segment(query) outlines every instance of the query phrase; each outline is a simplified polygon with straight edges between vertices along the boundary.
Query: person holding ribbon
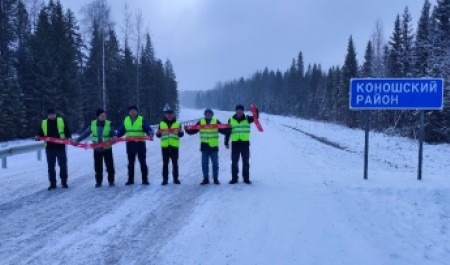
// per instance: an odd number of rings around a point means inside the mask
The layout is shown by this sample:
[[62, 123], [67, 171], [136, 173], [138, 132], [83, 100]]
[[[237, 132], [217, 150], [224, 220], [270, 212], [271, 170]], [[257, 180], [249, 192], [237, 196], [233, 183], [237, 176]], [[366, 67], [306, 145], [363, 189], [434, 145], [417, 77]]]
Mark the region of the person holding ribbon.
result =
[[[61, 184], [63, 188], [68, 188], [68, 175], [67, 162], [66, 147], [64, 143], [54, 143], [47, 141], [45, 145], [47, 162], [48, 166], [48, 176], [50, 184], [48, 188], [49, 191], [57, 188], [56, 171], [55, 169], [57, 161], [60, 168], [60, 172]], [[57, 139], [71, 139], [71, 133], [64, 119], [56, 115], [56, 111], [53, 109], [49, 109], [47, 112], [47, 119], [42, 120], [41, 125], [39, 129], [38, 135], [35, 136], [35, 140], [38, 141], [43, 139], [49, 137]]]
[[204, 111], [204, 118], [200, 119], [196, 125], [190, 126], [185, 126], [185, 130], [187, 134], [192, 135], [200, 132], [200, 141], [201, 143], [200, 150], [202, 153], [202, 167], [203, 179], [200, 185], [205, 185], [210, 183], [209, 178], [209, 159], [212, 163], [212, 175], [214, 184], [218, 185], [220, 184], [219, 177], [219, 162], [218, 158], [219, 146], [219, 133], [226, 135], [229, 133], [229, 129], [217, 119], [213, 118], [214, 112], [209, 108]]
[[162, 174], [163, 180], [161, 185], [168, 185], [169, 165], [169, 161], [172, 160], [172, 168], [173, 184], [181, 184], [179, 177], [179, 169], [178, 165], [179, 151], [179, 138], [184, 136], [184, 132], [180, 129], [180, 123], [176, 120], [174, 112], [167, 103], [163, 110], [165, 114], [163, 119], [160, 123], [156, 136], [161, 139], [161, 145], [163, 161], [163, 167]]
[[[113, 139], [115, 140], [119, 137], [124, 135], [128, 138], [131, 137], [141, 137], [146, 135], [153, 136], [153, 131], [150, 126], [148, 122], [140, 115], [138, 115], [138, 107], [133, 105], [128, 108], [129, 114], [125, 119], [123, 123], [116, 132], [116, 134]], [[148, 176], [148, 168], [146, 162], [146, 144], [145, 140], [139, 140], [135, 141], [127, 141], [126, 146], [127, 153], [128, 157], [128, 180], [125, 185], [134, 185], [134, 168], [136, 157], [137, 156], [141, 167], [142, 179], [142, 185], [149, 185]]]
[[99, 108], [96, 112], [96, 119], [92, 121], [89, 127], [87, 127], [77, 139], [72, 142], [76, 146], [83, 140], [92, 134], [92, 141], [94, 145], [100, 143], [111, 142], [111, 145], [106, 146], [97, 148], [94, 148], [94, 160], [95, 178], [96, 182], [95, 187], [99, 189], [102, 185], [103, 179], [103, 163], [105, 164], [108, 175], [108, 182], [111, 187], [115, 185], [115, 173], [113, 156], [112, 147], [113, 142], [112, 139], [114, 136], [114, 131], [112, 125], [110, 121], [106, 119], [106, 114], [104, 110]]
[[229, 143], [230, 137], [232, 142], [231, 146], [232, 160], [232, 178], [229, 182], [229, 184], [234, 184], [238, 183], [239, 168], [238, 163], [241, 156], [243, 165], [242, 172], [243, 182], [246, 184], [251, 184], [250, 176], [249, 172], [250, 144], [250, 131], [251, 133], [250, 125], [256, 120], [259, 115], [257, 107], [253, 116], [245, 115], [244, 110], [244, 105], [238, 104], [235, 109], [236, 113], [227, 121], [231, 128], [231, 134], [226, 135], [225, 142], [225, 147], [229, 150]]

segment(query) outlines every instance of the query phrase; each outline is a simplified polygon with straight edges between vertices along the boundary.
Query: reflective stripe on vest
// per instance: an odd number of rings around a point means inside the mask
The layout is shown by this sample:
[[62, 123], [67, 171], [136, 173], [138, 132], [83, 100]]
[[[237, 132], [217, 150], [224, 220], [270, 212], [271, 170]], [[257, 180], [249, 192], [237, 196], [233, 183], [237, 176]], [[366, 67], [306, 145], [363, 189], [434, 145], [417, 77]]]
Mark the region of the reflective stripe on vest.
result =
[[[64, 128], [65, 130], [64, 122], [63, 118], [59, 117], [57, 117], [57, 127], [60, 139], [65, 139], [65, 135]], [[45, 137], [47, 137], [48, 131], [48, 120], [46, 119], [42, 121], [41, 127]]]
[[[161, 147], [169, 147], [167, 146], [175, 147], [179, 147], [179, 137], [178, 132], [162, 132], [161, 135]], [[165, 121], [161, 121], [160, 124], [160, 128], [161, 130], [165, 130], [170, 129], [168, 125]], [[174, 122], [170, 128], [173, 129], [179, 129], [180, 127], [180, 123], [178, 122]]]
[[[102, 142], [110, 141], [111, 139], [111, 121], [107, 120], [105, 120], [105, 123], [103, 129], [102, 138]], [[91, 123], [92, 142], [94, 143], [98, 143], [98, 133], [97, 120], [93, 120]], [[106, 146], [108, 147], [104, 147], [104, 149], [109, 149], [113, 147], [111, 146]]]
[[232, 118], [230, 120], [231, 130], [232, 130], [231, 134], [231, 138], [233, 142], [236, 141], [249, 141], [250, 139], [250, 123], [249, 123], [247, 118], [246, 118], [239, 123], [236, 119]]
[[[211, 147], [217, 147], [219, 144], [219, 137], [218, 128], [215, 128], [211, 129], [200, 129], [200, 139], [201, 143], [206, 143]], [[204, 118], [200, 120], [200, 125], [206, 125], [207, 123], [205, 118]], [[211, 119], [210, 125], [214, 125], [217, 124], [217, 119], [213, 118], [215, 119]]]
[[126, 137], [145, 136], [145, 133], [143, 127], [143, 118], [142, 116], [138, 116], [136, 120], [132, 124], [132, 120], [130, 116], [127, 116], [124, 121], [124, 125], [126, 133], [125, 132]]

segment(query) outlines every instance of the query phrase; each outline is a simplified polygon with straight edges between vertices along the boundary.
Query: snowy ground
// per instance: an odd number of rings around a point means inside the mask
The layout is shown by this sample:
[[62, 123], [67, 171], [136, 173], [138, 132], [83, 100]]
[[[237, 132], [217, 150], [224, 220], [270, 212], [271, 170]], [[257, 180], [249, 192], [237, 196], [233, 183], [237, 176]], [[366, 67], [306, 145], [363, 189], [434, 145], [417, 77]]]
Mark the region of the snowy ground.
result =
[[[423, 182], [416, 181], [417, 153], [418, 145], [416, 141], [371, 133], [369, 175], [369, 180], [363, 181], [363, 153], [364, 132], [339, 126], [291, 118], [263, 115], [264, 133], [252, 132], [251, 178], [254, 185], [239, 184], [234, 186], [226, 184], [230, 177], [230, 150], [220, 149], [220, 177], [222, 185], [200, 186], [201, 168], [198, 136], [187, 136], [182, 139], [180, 167], [182, 185], [161, 186], [161, 156], [158, 142], [147, 143], [151, 186], [125, 187], [127, 165], [124, 144], [114, 146], [117, 187], [94, 188], [92, 152], [69, 147], [69, 190], [47, 191], [46, 163], [37, 161], [35, 152], [8, 159], [8, 169], [0, 169], [0, 264], [375, 264], [450, 264], [450, 145], [425, 145]], [[294, 127], [338, 143], [348, 150], [343, 151], [317, 141], [284, 125]], [[201, 117], [202, 111], [183, 109], [181, 121]], [[216, 116], [225, 123], [231, 113], [217, 112]]]

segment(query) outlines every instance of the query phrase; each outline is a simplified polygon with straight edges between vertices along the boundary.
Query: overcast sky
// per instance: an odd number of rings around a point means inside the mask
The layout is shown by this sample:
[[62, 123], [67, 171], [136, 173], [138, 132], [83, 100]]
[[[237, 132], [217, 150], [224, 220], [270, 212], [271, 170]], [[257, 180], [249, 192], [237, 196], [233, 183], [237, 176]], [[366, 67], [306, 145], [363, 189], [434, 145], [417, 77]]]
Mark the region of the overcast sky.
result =
[[[343, 65], [349, 36], [353, 35], [360, 64], [362, 60], [365, 47], [370, 38], [377, 18], [383, 22], [386, 39], [391, 35], [395, 18], [398, 13], [402, 13], [407, 5], [413, 17], [413, 24], [415, 28], [424, 0], [127, 0], [109, 0], [116, 25], [116, 30], [120, 36], [125, 3], [127, 1], [131, 11], [141, 9], [152, 38], [157, 57], [164, 60], [168, 58], [173, 63], [180, 89], [185, 90], [211, 89], [218, 81], [226, 81], [243, 76], [247, 77], [256, 71], [264, 68], [286, 70], [299, 51], [303, 52], [306, 64], [316, 62], [322, 64], [324, 70], [333, 65]], [[71, 8], [80, 16], [79, 9], [90, 0], [60, 0], [64, 8]]]

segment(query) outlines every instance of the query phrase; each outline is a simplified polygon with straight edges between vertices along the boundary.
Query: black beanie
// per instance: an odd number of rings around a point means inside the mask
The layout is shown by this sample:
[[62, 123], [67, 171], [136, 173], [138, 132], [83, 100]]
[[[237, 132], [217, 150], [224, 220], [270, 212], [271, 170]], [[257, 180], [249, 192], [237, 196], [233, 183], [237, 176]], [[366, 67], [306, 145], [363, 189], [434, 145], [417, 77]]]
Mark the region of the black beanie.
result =
[[128, 110], [129, 111], [134, 110], [138, 111], [138, 110], [137, 106], [133, 105], [129, 107]]
[[96, 110], [96, 117], [97, 117], [103, 113], [105, 113], [105, 111], [103, 109], [99, 108]]
[[242, 104], [238, 104], [238, 106], [237, 104], [235, 110], [239, 110], [239, 109], [244, 111], [245, 109], [243, 105]]

